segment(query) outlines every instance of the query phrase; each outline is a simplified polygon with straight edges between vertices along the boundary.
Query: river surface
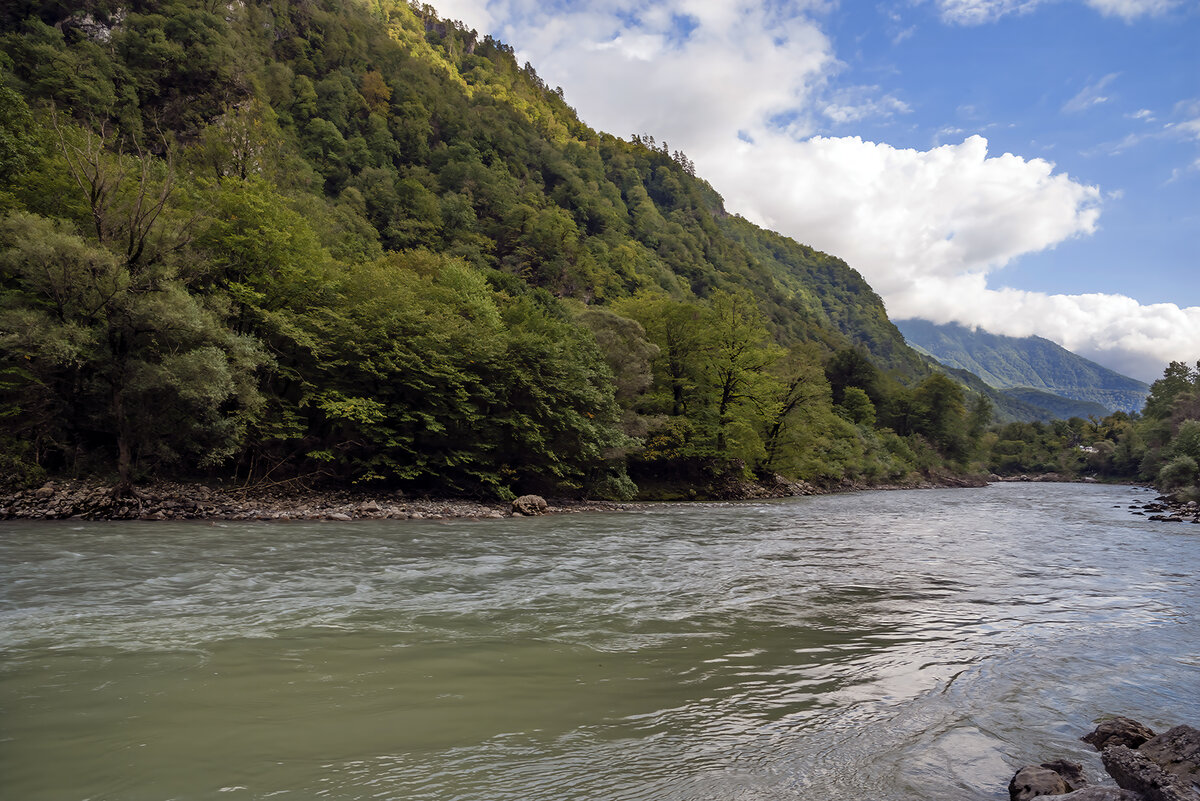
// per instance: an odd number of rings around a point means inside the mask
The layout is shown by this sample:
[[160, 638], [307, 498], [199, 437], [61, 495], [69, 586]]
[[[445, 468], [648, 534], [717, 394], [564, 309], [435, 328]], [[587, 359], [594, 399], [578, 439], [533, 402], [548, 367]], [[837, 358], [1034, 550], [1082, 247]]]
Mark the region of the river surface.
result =
[[1094, 780], [1104, 779], [1098, 756], [1076, 739], [1104, 715], [1127, 714], [1159, 729], [1200, 717], [1200, 526], [1150, 522], [1127, 507], [1149, 494], [1131, 486], [1004, 484], [981, 489], [880, 492], [729, 505], [676, 505], [650, 511], [505, 520], [284, 523], [0, 523], [0, 798], [27, 801], [214, 799], [392, 799], [439, 801], [771, 801], [831, 799], [1001, 801], [1016, 766], [1063, 756], [1081, 761]]

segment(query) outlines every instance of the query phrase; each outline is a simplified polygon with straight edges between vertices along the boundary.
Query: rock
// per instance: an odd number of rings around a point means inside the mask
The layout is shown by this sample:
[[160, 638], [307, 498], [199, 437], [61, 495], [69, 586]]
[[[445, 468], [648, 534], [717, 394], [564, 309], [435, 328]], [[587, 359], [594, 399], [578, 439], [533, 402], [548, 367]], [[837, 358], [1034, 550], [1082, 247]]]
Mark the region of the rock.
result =
[[1015, 774], [1009, 784], [1009, 793], [1010, 801], [1027, 801], [1038, 796], [1064, 795], [1073, 790], [1065, 778], [1056, 771], [1047, 766], [1024, 766]]
[[543, 497], [535, 495], [525, 495], [519, 497], [512, 501], [512, 508], [515, 513], [519, 513], [523, 515], [532, 516], [544, 513], [549, 506]]
[[55, 492], [55, 487], [51, 484], [46, 484], [34, 492], [34, 497], [38, 499], [48, 499], [54, 496]]
[[1094, 746], [1098, 751], [1102, 751], [1111, 746], [1122, 745], [1132, 748], [1137, 748], [1147, 741], [1155, 736], [1154, 732], [1139, 722], [1123, 716], [1120, 716], [1101, 722], [1093, 732], [1080, 739]]
[[1195, 790], [1200, 789], [1200, 731], [1190, 726], [1180, 725], [1152, 738], [1140, 746], [1138, 750], [1167, 771], [1175, 776], [1184, 787]]
[[1106, 770], [1121, 788], [1138, 793], [1147, 801], [1200, 801], [1200, 792], [1188, 787], [1175, 775], [1167, 771], [1144, 753], [1132, 750], [1123, 745], [1116, 745], [1103, 750], [1102, 759]]
[[344, 513], [340, 512], [332, 512], [327, 515], [327, 519], [338, 521], [350, 521], [352, 518], [348, 515]]
[[1131, 791], [1115, 787], [1087, 787], [1064, 795], [1057, 796], [1055, 801], [1144, 801], [1143, 797]]
[[1068, 761], [1063, 758], [1052, 762], [1042, 763], [1041, 767], [1056, 771], [1068, 784], [1072, 791], [1085, 787], [1088, 783], [1081, 764]]

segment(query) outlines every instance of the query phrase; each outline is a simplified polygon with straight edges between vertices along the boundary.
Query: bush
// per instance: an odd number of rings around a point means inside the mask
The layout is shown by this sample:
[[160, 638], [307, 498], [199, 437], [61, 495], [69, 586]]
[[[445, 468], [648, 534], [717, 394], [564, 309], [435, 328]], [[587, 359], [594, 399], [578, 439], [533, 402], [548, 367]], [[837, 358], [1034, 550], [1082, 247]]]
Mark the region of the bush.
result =
[[1159, 471], [1157, 483], [1158, 488], [1164, 491], [1186, 487], [1197, 483], [1197, 479], [1200, 474], [1200, 468], [1194, 459], [1188, 456], [1178, 456], [1165, 464]]

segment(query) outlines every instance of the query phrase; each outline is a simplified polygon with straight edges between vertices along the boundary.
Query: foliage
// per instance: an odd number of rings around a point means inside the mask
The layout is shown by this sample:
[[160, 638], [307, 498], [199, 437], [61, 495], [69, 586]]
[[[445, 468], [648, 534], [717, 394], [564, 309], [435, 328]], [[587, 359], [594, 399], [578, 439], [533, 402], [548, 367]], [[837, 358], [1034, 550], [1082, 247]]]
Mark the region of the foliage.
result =
[[[0, 453], [32, 480], [40, 471], [117, 471], [123, 486], [150, 472], [213, 473], [249, 481], [324, 480], [501, 496], [531, 490], [629, 498], [636, 480], [703, 483], [772, 473], [827, 483], [891, 480], [968, 461], [985, 428], [963, 391], [907, 348], [870, 287], [842, 261], [732, 217], [687, 157], [643, 134], [626, 140], [593, 131], [511, 48], [412, 3], [239, 3], [218, 7], [195, 0], [146, 0], [128, 8], [29, 0], [0, 13], [0, 419], [4, 420]], [[1124, 465], [1163, 451], [1155, 439], [1120, 456]]]

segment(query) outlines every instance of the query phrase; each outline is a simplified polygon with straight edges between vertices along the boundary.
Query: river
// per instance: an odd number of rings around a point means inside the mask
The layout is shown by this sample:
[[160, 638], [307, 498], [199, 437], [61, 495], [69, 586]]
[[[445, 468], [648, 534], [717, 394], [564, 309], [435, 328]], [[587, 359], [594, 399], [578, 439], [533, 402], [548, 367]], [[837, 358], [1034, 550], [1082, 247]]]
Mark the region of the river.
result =
[[1081, 761], [1095, 781], [1104, 781], [1098, 756], [1078, 740], [1101, 715], [1128, 714], [1157, 729], [1200, 718], [1200, 526], [1149, 522], [1128, 509], [1146, 490], [1089, 485], [1003, 484], [980, 489], [875, 492], [744, 504], [676, 505], [640, 512], [497, 520], [286, 523], [0, 523], [0, 798], [28, 801], [244, 799], [395, 799], [433, 801], [662, 801], [1007, 799], [1006, 784], [1017, 766], [1063, 756]]

